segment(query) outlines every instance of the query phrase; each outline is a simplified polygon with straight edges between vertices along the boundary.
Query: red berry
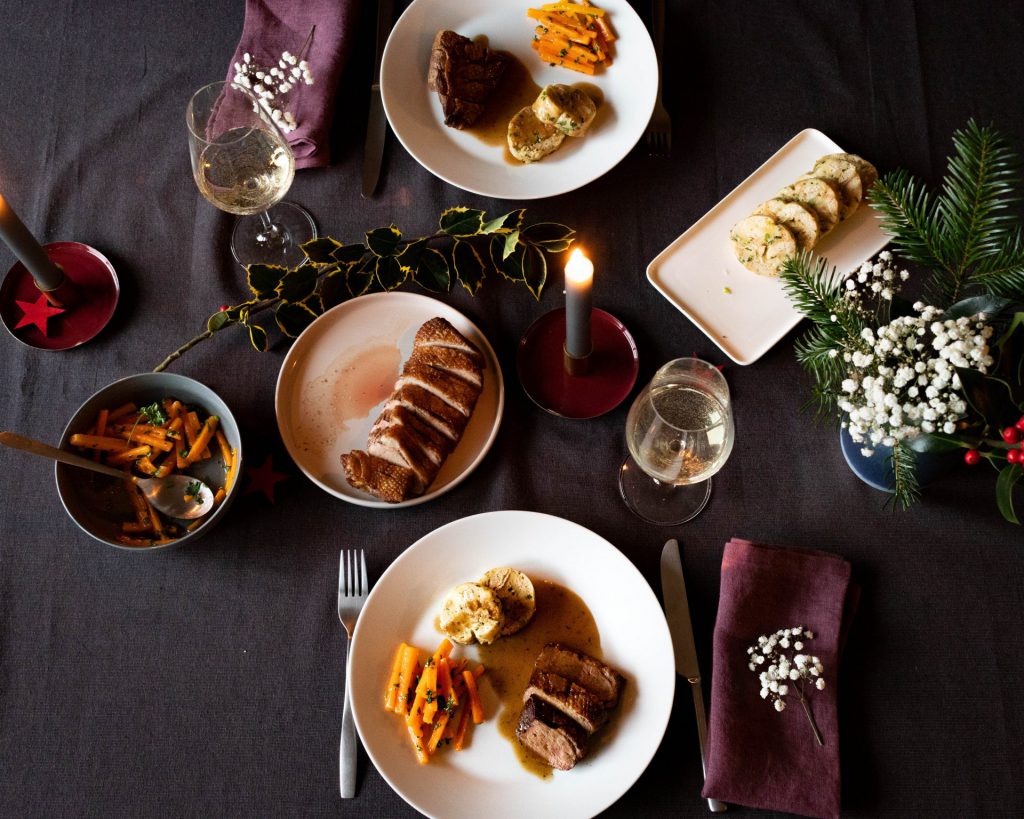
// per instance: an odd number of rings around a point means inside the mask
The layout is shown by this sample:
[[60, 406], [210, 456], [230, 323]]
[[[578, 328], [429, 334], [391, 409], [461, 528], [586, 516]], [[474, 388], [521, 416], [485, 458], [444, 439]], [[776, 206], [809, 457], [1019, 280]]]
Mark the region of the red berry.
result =
[[1024, 460], [1024, 453], [1019, 449], [1012, 449], [1007, 452], [1007, 460], [1009, 464], [1021, 464]]
[[1008, 426], [1002, 430], [1001, 435], [1004, 441], [1010, 444], [1014, 444], [1020, 441], [1021, 433], [1015, 426]]
[[1024, 432], [1024, 415], [1014, 425], [1017, 430]]
[[977, 464], [981, 461], [981, 456], [978, 450], [974, 449], [968, 449], [964, 454], [964, 460], [967, 464], [972, 466]]
[[224, 312], [228, 310], [230, 305], [224, 304], [219, 307], [219, 312]]

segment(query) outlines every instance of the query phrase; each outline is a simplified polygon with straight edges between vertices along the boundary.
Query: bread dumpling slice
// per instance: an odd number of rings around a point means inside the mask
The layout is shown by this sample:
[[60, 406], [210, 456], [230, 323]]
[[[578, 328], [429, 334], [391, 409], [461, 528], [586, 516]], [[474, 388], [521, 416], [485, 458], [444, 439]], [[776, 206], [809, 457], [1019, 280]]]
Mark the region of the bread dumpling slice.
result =
[[792, 232], [800, 249], [813, 249], [821, 235], [821, 229], [816, 215], [810, 208], [796, 201], [779, 199], [771, 199], [761, 204], [753, 214], [769, 216]]
[[551, 84], [542, 89], [532, 106], [535, 116], [542, 122], [555, 128], [571, 137], [582, 137], [596, 116], [597, 107], [593, 100], [584, 92], [571, 86], [562, 84]]
[[817, 216], [823, 233], [827, 233], [839, 222], [842, 209], [842, 199], [838, 189], [832, 182], [818, 177], [802, 178], [779, 191], [776, 198], [796, 201], [810, 207]]
[[864, 191], [861, 177], [857, 165], [847, 159], [832, 156], [820, 159], [815, 165], [813, 171], [806, 177], [818, 177], [833, 183], [838, 189], [841, 195], [841, 219], [845, 220], [855, 212], [859, 207], [863, 198]]
[[734, 226], [730, 232], [730, 238], [736, 258], [749, 270], [759, 275], [777, 277], [783, 264], [797, 252], [797, 244], [793, 233], [770, 217], [763, 215], [752, 215], [742, 220]]
[[537, 161], [557, 150], [565, 139], [565, 134], [552, 126], [540, 121], [530, 106], [526, 106], [514, 115], [508, 125], [507, 138], [510, 151], [515, 158], [525, 163]]
[[504, 622], [502, 605], [497, 595], [492, 589], [478, 583], [463, 583], [454, 587], [446, 596], [442, 604], [440, 619], [440, 627], [452, 641], [462, 645], [469, 645], [476, 641], [485, 644], [492, 643], [501, 633]]
[[528, 624], [535, 612], [536, 606], [534, 585], [528, 576], [521, 571], [510, 567], [501, 567], [488, 570], [478, 582], [494, 591], [500, 600], [505, 620], [501, 633], [504, 636], [516, 633]]
[[874, 165], [861, 157], [857, 155], [848, 153], [838, 153], [825, 156], [818, 160], [819, 164], [830, 159], [842, 159], [853, 163], [857, 168], [861, 178], [863, 193], [866, 194], [870, 188], [878, 178], [878, 172]]

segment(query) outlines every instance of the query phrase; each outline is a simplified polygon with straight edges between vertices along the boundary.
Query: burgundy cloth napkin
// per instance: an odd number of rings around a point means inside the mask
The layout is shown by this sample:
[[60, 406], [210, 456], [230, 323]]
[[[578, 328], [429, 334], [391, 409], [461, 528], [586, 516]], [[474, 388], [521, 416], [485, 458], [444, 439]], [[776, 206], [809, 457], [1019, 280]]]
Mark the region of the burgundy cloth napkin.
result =
[[[287, 51], [308, 62], [315, 83], [311, 87], [299, 82], [280, 99], [286, 109], [295, 115], [298, 127], [286, 136], [295, 156], [297, 168], [321, 167], [330, 164], [329, 133], [334, 111], [336, 89], [347, 58], [358, 21], [358, 0], [246, 0], [243, 32], [229, 67], [227, 79], [233, 81], [235, 74], [234, 64], [243, 62], [243, 53], [249, 53], [255, 63], [266, 66], [276, 66], [283, 52]], [[314, 32], [304, 53], [299, 53], [315, 25]]]
[[[836, 685], [841, 650], [857, 596], [850, 580], [850, 563], [832, 554], [758, 545], [736, 538], [725, 545], [721, 573], [721, 591], [713, 643], [713, 671], [708, 755], [704, 796], [747, 806], [831, 819], [840, 815], [840, 777]], [[758, 673], [767, 670], [767, 663], [751, 672], [747, 650], [761, 635], [770, 636], [778, 630], [800, 626], [814, 634], [814, 639], [804, 639], [803, 653], [820, 658], [826, 689], [808, 689], [808, 701], [825, 743], [819, 747], [798, 697], [787, 695], [785, 711], [777, 712], [770, 699], [761, 699]]]

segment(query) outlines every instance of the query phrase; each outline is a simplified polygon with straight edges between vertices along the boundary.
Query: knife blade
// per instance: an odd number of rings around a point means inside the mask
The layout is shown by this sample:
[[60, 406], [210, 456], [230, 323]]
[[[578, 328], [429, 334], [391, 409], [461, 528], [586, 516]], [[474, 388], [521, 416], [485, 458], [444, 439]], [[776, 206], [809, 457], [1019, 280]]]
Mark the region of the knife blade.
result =
[[386, 115], [383, 107], [380, 89], [380, 69], [383, 52], [388, 39], [393, 12], [393, 0], [380, 0], [378, 7], [377, 32], [375, 63], [370, 99], [362, 176], [362, 187], [361, 194], [363, 198], [370, 198], [376, 189], [378, 182], [386, 134]]
[[[706, 760], [707, 728], [700, 673], [678, 542], [673, 538], [666, 542], [662, 553], [660, 567], [665, 612], [672, 640], [677, 673], [683, 676], [690, 685], [695, 710], [702, 765], [702, 771], [706, 772]], [[712, 812], [722, 812], [728, 808], [725, 804], [709, 797], [708, 806]]]

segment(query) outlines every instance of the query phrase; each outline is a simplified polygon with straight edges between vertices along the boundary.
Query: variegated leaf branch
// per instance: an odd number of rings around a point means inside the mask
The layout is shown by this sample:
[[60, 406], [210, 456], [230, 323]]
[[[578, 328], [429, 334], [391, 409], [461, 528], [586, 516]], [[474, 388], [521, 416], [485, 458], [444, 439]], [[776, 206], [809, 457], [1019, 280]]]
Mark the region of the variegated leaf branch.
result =
[[225, 306], [208, 318], [205, 330], [168, 355], [153, 371], [161, 372], [188, 350], [227, 327], [238, 324], [246, 328], [252, 346], [260, 352], [268, 350], [269, 336], [265, 327], [254, 320], [256, 315], [272, 308], [277, 327], [284, 336], [294, 339], [334, 302], [376, 291], [390, 291], [412, 283], [434, 293], [449, 293], [456, 282], [475, 296], [489, 272], [525, 286], [538, 300], [547, 279], [547, 255], [567, 250], [576, 237], [574, 230], [558, 223], [542, 222], [529, 225], [524, 223], [525, 210], [517, 209], [489, 221], [483, 210], [455, 207], [442, 212], [435, 234], [407, 239], [395, 225], [367, 231], [363, 243], [343, 244], [330, 237], [317, 238], [302, 246], [307, 262], [293, 269], [271, 265], [248, 265], [247, 282], [252, 298], [237, 305]]

